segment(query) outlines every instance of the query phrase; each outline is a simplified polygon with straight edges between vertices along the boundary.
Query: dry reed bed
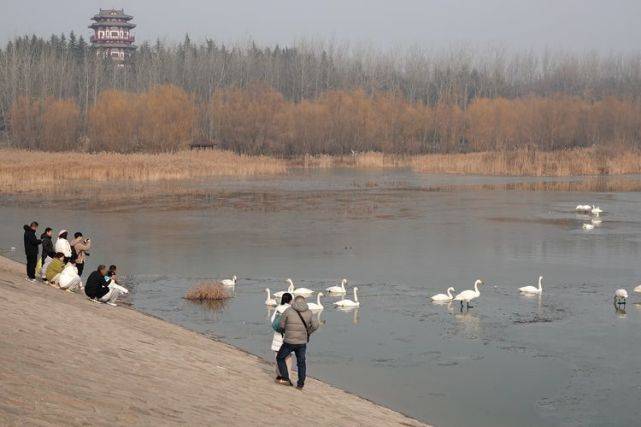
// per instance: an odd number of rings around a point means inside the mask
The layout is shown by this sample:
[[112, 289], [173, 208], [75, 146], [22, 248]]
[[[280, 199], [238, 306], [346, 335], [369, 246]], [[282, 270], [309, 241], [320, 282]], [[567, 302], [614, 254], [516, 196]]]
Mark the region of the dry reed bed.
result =
[[593, 148], [580, 148], [568, 150], [547, 152], [526, 149], [506, 152], [487, 152], [460, 154], [437, 154], [406, 156], [369, 152], [343, 156], [306, 156], [288, 160], [265, 156], [248, 156], [220, 150], [188, 151], [167, 154], [55, 153], [8, 149], [0, 149], [0, 193], [17, 193], [40, 192], [64, 189], [74, 184], [113, 182], [144, 183], [165, 181], [176, 182], [189, 179], [231, 176], [248, 176], [286, 173], [291, 168], [324, 168], [347, 167], [366, 169], [407, 167], [422, 173], [470, 174], [504, 176], [568, 176], [641, 174], [641, 152], [623, 149], [606, 151]]
[[192, 288], [185, 294], [184, 298], [191, 301], [205, 302], [212, 301], [222, 301], [230, 298], [230, 295], [221, 283], [214, 281], [212, 282], [204, 282], [199, 284]]
[[360, 153], [354, 156], [307, 156], [297, 164], [312, 168], [351, 167], [366, 169], [408, 167], [418, 172], [427, 173], [462, 174], [502, 176], [552, 176], [558, 177], [571, 176], [641, 174], [641, 151], [615, 149], [606, 151], [595, 148], [577, 148], [550, 152], [526, 149], [502, 152], [485, 152], [458, 154], [432, 154], [407, 156], [370, 152]]
[[220, 150], [184, 151], [175, 153], [155, 154], [77, 153], [71, 152], [57, 153], [8, 149], [0, 150], [0, 191], [6, 192], [43, 190], [68, 182], [103, 182], [112, 181], [143, 182], [229, 176], [249, 176], [267, 174], [281, 174], [287, 172], [287, 162], [267, 156], [248, 156]]
[[641, 174], [641, 152], [629, 150], [617, 150], [605, 151], [594, 148], [580, 148], [567, 150], [548, 152], [532, 150], [522, 150], [506, 152], [488, 152], [461, 154], [439, 154], [415, 156], [408, 161], [410, 165], [416, 172], [429, 173], [475, 174], [482, 175], [509, 176], [560, 176], [606, 175]]

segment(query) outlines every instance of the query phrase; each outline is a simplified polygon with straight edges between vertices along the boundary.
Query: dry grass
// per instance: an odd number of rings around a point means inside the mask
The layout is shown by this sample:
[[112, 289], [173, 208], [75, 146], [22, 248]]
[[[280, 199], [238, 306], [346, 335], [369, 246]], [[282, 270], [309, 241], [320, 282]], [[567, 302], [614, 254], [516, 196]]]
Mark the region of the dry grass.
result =
[[222, 301], [228, 299], [230, 295], [221, 283], [215, 282], [204, 282], [199, 284], [192, 288], [185, 294], [184, 298], [191, 301], [207, 302], [208, 301]]
[[349, 167], [365, 169], [390, 168], [399, 167], [407, 167], [410, 165], [409, 160], [412, 156], [402, 156], [389, 154], [385, 154], [380, 152], [364, 152], [356, 155], [332, 156], [324, 154], [322, 155], [306, 155], [300, 158], [294, 159], [289, 164], [294, 167], [313, 168], [327, 169], [339, 167]]
[[373, 169], [407, 167], [422, 173], [466, 174], [504, 176], [567, 176], [641, 174], [641, 151], [618, 149], [607, 151], [591, 148], [580, 148], [562, 151], [546, 152], [526, 149], [508, 152], [488, 152], [461, 154], [439, 154], [404, 156], [371, 152], [342, 156], [305, 156], [290, 160], [284, 160], [266, 156], [247, 156], [219, 150], [187, 151], [170, 154], [54, 153], [7, 149], [0, 149], [0, 193], [8, 194], [78, 192], [81, 186], [104, 183], [123, 183], [130, 184], [165, 183], [174, 187], [155, 190], [172, 192], [177, 184], [190, 179], [225, 177], [239, 177], [286, 173], [291, 168], [327, 168], [346, 167], [362, 169]]
[[181, 180], [199, 178], [231, 176], [250, 176], [268, 174], [281, 174], [287, 172], [287, 162], [272, 157], [239, 155], [231, 152], [216, 150], [190, 151], [162, 154], [70, 153], [72, 152], [59, 153], [6, 149], [1, 149], [0, 154], [0, 192], [20, 192], [49, 190], [59, 185], [72, 183], [121, 181], [126, 182], [150, 182], [166, 180]]
[[630, 150], [619, 150], [605, 151], [594, 148], [578, 148], [569, 150], [547, 152], [532, 150], [521, 150], [510, 152], [487, 152], [463, 154], [440, 154], [416, 156], [411, 158], [410, 165], [414, 170], [424, 173], [437, 173], [470, 174], [504, 176], [567, 176], [641, 174], [641, 152]]

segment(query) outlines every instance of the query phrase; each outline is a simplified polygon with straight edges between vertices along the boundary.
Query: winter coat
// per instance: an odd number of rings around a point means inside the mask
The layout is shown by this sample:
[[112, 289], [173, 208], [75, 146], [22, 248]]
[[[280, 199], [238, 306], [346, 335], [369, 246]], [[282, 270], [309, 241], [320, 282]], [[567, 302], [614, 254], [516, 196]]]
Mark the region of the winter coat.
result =
[[[306, 344], [310, 335], [319, 328], [319, 322], [313, 315], [303, 297], [296, 297], [290, 307], [282, 314], [280, 326], [284, 331], [283, 341], [289, 344]], [[303, 318], [308, 327], [307, 332], [301, 318]]]
[[29, 225], [23, 225], [24, 233], [24, 241], [25, 253], [27, 257], [32, 257], [37, 258], [38, 252], [38, 246], [41, 242], [36, 236], [35, 232]]
[[85, 252], [91, 249], [91, 240], [85, 240], [84, 237], [79, 237], [72, 240], [70, 244], [76, 254], [76, 262], [81, 264], [85, 262], [85, 256], [86, 258]]
[[63, 270], [60, 274], [59, 281], [58, 281], [61, 287], [67, 287], [74, 279], [79, 278], [78, 271], [77, 267], [71, 262], [65, 266]]
[[99, 271], [93, 271], [89, 276], [86, 283], [85, 288], [85, 292], [88, 297], [94, 299], [98, 299], [102, 297], [107, 294], [110, 290], [106, 281], [105, 280], [103, 275], [101, 275]]
[[46, 272], [46, 279], [51, 282], [54, 278], [54, 277], [62, 272], [65, 266], [64, 262], [57, 258], [54, 258], [48, 266]]
[[54, 246], [50, 236], [47, 235], [43, 233], [41, 236], [42, 248], [42, 259], [43, 263], [47, 256], [53, 258], [55, 253]]
[[55, 244], [54, 250], [57, 252], [63, 253], [66, 258], [71, 258], [72, 254], [71, 247], [69, 241], [63, 238], [58, 238]]
[[[271, 350], [278, 351], [282, 345], [283, 341], [283, 335], [279, 332], [274, 332], [273, 338], [271, 346]], [[275, 310], [271, 318], [271, 323], [273, 323], [277, 314], [279, 313], [281, 314], [285, 312], [290, 306], [289, 304], [280, 304]]]

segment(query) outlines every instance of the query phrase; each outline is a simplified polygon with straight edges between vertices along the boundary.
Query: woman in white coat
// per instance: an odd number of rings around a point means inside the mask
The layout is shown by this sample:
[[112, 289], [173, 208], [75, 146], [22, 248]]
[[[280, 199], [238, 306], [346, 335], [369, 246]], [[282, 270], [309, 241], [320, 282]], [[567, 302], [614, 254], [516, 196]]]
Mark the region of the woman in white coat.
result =
[[72, 258], [69, 263], [67, 263], [63, 270], [60, 274], [58, 281], [60, 288], [66, 290], [73, 292], [77, 291], [82, 289], [82, 282], [80, 277], [78, 273], [78, 269], [76, 263], [76, 259]]
[[[284, 293], [281, 298], [281, 304], [277, 306], [271, 318], [271, 323], [273, 323], [277, 314], [283, 314], [290, 306], [293, 296], [289, 293]], [[272, 341], [271, 350], [277, 355], [283, 343], [283, 334], [279, 332], [274, 331], [273, 339]], [[293, 359], [291, 353], [285, 360], [287, 367], [288, 371], [291, 376]], [[277, 379], [280, 379], [280, 372], [276, 364], [276, 369]]]
[[67, 261], [72, 257], [71, 245], [67, 239], [68, 235], [68, 231], [63, 229], [59, 232], [58, 237], [55, 243], [54, 248], [55, 252], [63, 253], [65, 257], [65, 261]]

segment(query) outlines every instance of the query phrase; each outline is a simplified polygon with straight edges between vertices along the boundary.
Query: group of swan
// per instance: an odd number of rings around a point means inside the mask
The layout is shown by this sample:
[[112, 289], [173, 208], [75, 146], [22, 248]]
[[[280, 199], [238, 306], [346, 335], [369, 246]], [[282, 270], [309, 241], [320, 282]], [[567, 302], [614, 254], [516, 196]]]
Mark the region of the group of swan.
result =
[[[483, 280], [476, 280], [473, 291], [472, 289], [463, 291], [454, 296], [450, 292], [455, 291], [454, 287], [450, 287], [446, 290], [446, 294], [437, 294], [432, 296], [431, 300], [435, 302], [445, 302], [456, 301], [460, 302], [462, 308], [464, 302], [468, 308], [472, 308], [469, 302], [481, 296], [478, 286], [483, 284]], [[538, 295], [542, 294], [542, 282], [543, 278], [541, 275], [538, 280], [538, 287], [532, 286], [525, 286], [518, 289], [522, 294]], [[641, 293], [641, 284], [639, 287]]]
[[[285, 293], [289, 293], [295, 296], [302, 296], [306, 298], [312, 295], [314, 291], [307, 288], [295, 288], [292, 280], [290, 279], [285, 280], [289, 285], [287, 290], [277, 292], [273, 294], [274, 298], [273, 299], [270, 289], [266, 288], [267, 297], [265, 303], [268, 306], [277, 306], [278, 302], [275, 298], [281, 298]], [[355, 287], [353, 289], [354, 300], [347, 299], [343, 297], [342, 299], [333, 303], [334, 306], [343, 308], [358, 307], [360, 306], [357, 293], [359, 288]], [[326, 289], [327, 293], [335, 295], [345, 295], [347, 291], [346, 291], [345, 287], [347, 280], [343, 278], [340, 286], [333, 286]], [[320, 298], [325, 295], [321, 291], [317, 295], [316, 303], [308, 303], [308, 306], [311, 311], [321, 311], [325, 308], [321, 303]]]
[[594, 229], [596, 225], [599, 226], [602, 222], [598, 217], [604, 212], [599, 206], [591, 205], [577, 205], [576, 208], [577, 213], [588, 214], [592, 214], [593, 216], [590, 223], [583, 223], [582, 226], [583, 230], [589, 231]]
[[288, 278], [286, 281], [289, 285], [287, 290], [277, 292], [272, 295], [277, 298], [281, 298], [285, 293], [289, 293], [295, 296], [302, 296], [306, 298], [312, 295], [314, 292], [313, 290], [306, 288], [295, 288], [292, 280]]
[[484, 283], [480, 280], [476, 280], [473, 290], [466, 290], [461, 292], [454, 296], [450, 293], [456, 290], [452, 287], [450, 287], [446, 290], [446, 294], [436, 294], [431, 297], [432, 301], [437, 302], [459, 301], [462, 309], [464, 303], [466, 303], [467, 308], [472, 308], [469, 302], [480, 296], [478, 286]]
[[589, 214], [593, 214], [595, 216], [599, 216], [603, 211], [600, 207], [592, 205], [586, 205], [577, 205], [575, 210], [579, 213]]

